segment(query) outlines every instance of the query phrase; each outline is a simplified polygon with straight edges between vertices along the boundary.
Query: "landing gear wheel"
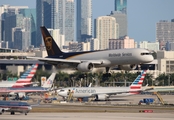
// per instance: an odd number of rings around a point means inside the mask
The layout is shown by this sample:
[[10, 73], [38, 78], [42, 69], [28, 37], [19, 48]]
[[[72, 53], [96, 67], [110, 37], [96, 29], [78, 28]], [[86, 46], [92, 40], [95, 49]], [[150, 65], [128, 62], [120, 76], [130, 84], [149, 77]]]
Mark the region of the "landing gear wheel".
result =
[[102, 75], [104, 76], [102, 77], [106, 78], [107, 76], [107, 78], [112, 76], [111, 75], [110, 73], [106, 73]]
[[27, 113], [24, 114], [27, 115]]
[[11, 115], [14, 115], [16, 113], [13, 111], [12, 110]]

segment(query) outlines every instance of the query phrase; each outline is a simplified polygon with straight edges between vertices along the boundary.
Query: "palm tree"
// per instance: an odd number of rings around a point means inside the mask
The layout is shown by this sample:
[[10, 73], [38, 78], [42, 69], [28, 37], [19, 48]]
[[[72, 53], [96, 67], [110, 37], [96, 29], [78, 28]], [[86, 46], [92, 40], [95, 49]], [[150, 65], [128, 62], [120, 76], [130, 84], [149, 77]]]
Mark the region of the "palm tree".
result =
[[156, 81], [154, 82], [158, 83], [159, 86], [163, 86], [167, 85], [167, 82], [168, 78], [165, 74], [164, 72], [163, 74], [161, 74], [155, 79]]
[[144, 80], [143, 85], [144, 86], [148, 84], [149, 86], [153, 86], [153, 75], [149, 73], [147, 73]]

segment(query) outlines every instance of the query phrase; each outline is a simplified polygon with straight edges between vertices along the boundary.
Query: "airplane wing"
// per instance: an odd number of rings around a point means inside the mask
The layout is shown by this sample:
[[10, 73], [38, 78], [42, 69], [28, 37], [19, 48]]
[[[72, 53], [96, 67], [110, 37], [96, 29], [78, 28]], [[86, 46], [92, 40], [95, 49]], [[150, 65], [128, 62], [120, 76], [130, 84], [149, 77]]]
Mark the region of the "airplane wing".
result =
[[45, 62], [55, 62], [56, 64], [59, 63], [77, 63], [78, 64], [84, 62], [90, 62], [94, 64], [101, 64], [105, 62], [102, 60], [70, 60], [64, 59], [52, 58], [48, 58], [34, 57], [28, 57], [26, 58], [33, 59], [34, 59]]

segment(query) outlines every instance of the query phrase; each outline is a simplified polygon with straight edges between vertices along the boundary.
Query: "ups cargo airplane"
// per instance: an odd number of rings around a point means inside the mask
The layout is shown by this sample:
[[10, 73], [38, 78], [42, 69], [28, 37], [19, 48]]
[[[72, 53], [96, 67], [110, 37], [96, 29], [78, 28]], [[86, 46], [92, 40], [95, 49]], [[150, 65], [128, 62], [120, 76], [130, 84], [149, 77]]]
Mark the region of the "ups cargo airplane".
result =
[[69, 53], [62, 52], [52, 37], [49, 33], [47, 29], [43, 26], [42, 28], [41, 26], [41, 31], [46, 48], [48, 56], [44, 58], [38, 57], [29, 57], [27, 58], [35, 59], [49, 63], [55, 65], [57, 65], [59, 69], [64, 68], [74, 68], [79, 71], [84, 72], [89, 72], [93, 70], [93, 68], [105, 67], [106, 69], [106, 73], [109, 73], [109, 69], [112, 67], [116, 67], [117, 64], [122, 70], [130, 70], [135, 69], [138, 64], [149, 63], [147, 62], [152, 62], [154, 59], [151, 53], [146, 49], [135, 48], [127, 49], [104, 50], [91, 51], [73, 52], [67, 52]]
[[147, 89], [146, 88], [142, 88], [142, 85], [146, 74], [146, 70], [143, 70], [139, 76], [138, 74], [138, 76], [134, 81], [129, 87], [75, 87], [65, 88], [61, 89], [58, 93], [58, 95], [63, 97], [64, 98], [69, 98], [69, 95], [72, 94], [71, 96], [75, 97], [76, 98], [82, 98], [82, 99], [86, 97], [91, 97], [96, 99], [94, 100], [109, 100], [109, 99], [112, 95], [116, 95], [116, 97], [120, 97], [132, 95], [138, 94], [143, 91], [147, 91], [152, 89], [151, 88]]

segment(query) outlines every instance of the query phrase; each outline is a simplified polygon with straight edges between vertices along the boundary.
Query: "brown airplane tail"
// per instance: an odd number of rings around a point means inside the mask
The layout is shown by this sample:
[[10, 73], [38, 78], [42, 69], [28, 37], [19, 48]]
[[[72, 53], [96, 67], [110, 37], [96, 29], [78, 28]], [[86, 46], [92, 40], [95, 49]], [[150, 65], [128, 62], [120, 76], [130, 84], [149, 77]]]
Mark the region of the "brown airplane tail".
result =
[[47, 52], [48, 56], [62, 55], [61, 54], [63, 53], [58, 46], [48, 31], [45, 26], [42, 26], [40, 27], [43, 38]]

